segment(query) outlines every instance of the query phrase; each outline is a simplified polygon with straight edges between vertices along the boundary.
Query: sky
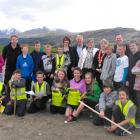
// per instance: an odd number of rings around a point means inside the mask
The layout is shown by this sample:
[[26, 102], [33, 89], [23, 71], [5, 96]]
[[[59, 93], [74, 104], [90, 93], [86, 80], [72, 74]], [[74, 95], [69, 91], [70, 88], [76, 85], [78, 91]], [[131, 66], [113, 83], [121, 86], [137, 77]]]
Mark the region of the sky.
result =
[[91, 30], [105, 29], [108, 28], [123, 27], [134, 28], [140, 31], [140, 0], [0, 0], [0, 30], [14, 28], [18, 29], [19, 31], [23, 31], [35, 28], [41, 28], [44, 26], [51, 29], [59, 28], [68, 30], [72, 32], [79, 32]]

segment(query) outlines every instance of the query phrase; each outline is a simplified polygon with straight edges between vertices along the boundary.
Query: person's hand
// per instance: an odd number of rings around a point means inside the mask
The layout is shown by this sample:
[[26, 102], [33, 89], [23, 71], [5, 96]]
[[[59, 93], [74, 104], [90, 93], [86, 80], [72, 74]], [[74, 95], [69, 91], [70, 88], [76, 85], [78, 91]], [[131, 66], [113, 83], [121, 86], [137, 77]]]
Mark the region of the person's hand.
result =
[[126, 81], [126, 86], [130, 87], [129, 86], [129, 82], [127, 81]]
[[96, 72], [97, 70], [100, 74], [101, 73], [101, 69], [96, 69]]
[[104, 115], [104, 111], [101, 111], [99, 114], [100, 117], [103, 118], [105, 114]]
[[51, 79], [55, 77], [54, 76], [52, 73], [50, 76]]
[[116, 130], [117, 128], [117, 126], [115, 125], [111, 125], [111, 126], [107, 128], [108, 133], [109, 132], [112, 132]]

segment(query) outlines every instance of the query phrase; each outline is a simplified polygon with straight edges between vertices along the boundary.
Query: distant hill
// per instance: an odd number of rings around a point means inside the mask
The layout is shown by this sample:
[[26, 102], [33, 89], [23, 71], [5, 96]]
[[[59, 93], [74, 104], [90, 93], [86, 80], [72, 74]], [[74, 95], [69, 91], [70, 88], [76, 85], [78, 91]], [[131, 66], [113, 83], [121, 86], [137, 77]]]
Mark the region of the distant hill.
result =
[[48, 28], [44, 27], [42, 28], [38, 28], [25, 31], [26, 32], [21, 32], [15, 29], [15, 28], [8, 30], [0, 30], [0, 44], [4, 45], [8, 43], [10, 35], [15, 34], [16, 34], [20, 37], [19, 41], [22, 45], [22, 43], [27, 43], [31, 45], [33, 45], [33, 42], [36, 40], [41, 40], [39, 41], [43, 44], [50, 43], [55, 46], [56, 46], [61, 43], [64, 36], [66, 35], [70, 37], [72, 41], [72, 45], [75, 41], [75, 38], [77, 34], [81, 34], [84, 36], [85, 40], [88, 38], [94, 38], [95, 40], [95, 44], [98, 44], [99, 42], [102, 38], [106, 38], [108, 40], [113, 43], [115, 35], [120, 33], [121, 34], [124, 36], [126, 42], [130, 41], [131, 40], [140, 40], [140, 31], [136, 30], [132, 28], [121, 28], [121, 27], [109, 29], [104, 29], [93, 31], [89, 31], [78, 33], [73, 33], [66, 30], [60, 29], [51, 30]]

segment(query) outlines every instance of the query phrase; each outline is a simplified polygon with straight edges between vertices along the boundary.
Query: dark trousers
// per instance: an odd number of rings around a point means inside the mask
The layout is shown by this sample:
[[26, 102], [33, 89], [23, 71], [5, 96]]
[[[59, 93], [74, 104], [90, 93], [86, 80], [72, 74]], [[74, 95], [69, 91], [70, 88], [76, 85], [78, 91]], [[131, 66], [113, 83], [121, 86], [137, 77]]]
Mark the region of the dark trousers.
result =
[[91, 72], [93, 75], [93, 69], [84, 68], [82, 69], [83, 75], [84, 76], [87, 72]]
[[87, 105], [94, 109], [95, 109], [95, 107], [97, 104], [97, 102], [90, 100], [92, 99], [84, 98], [82, 101]]
[[26, 91], [30, 91], [31, 90], [31, 86], [32, 78], [26, 78]]
[[47, 101], [45, 97], [41, 98], [43, 99], [38, 99], [34, 101], [32, 101], [29, 107], [28, 112], [31, 113], [35, 113], [46, 108], [46, 103]]
[[[103, 125], [110, 125], [110, 122], [109, 122], [104, 119], [100, 117], [98, 117], [100, 116], [96, 114], [93, 120], [93, 124], [98, 126]], [[104, 112], [105, 112], [105, 116], [110, 119], [112, 118], [112, 108], [106, 108]], [[97, 111], [100, 109], [96, 109]]]
[[5, 70], [4, 83], [6, 85], [7, 85], [12, 76], [13, 72], [14, 71], [9, 71]]
[[102, 89], [103, 85], [102, 80], [100, 78], [101, 73], [100, 73], [95, 70], [93, 74], [94, 74], [94, 78], [95, 77], [97, 82], [98, 82], [100, 88]]
[[118, 91], [123, 85], [123, 83], [119, 82], [115, 82], [114, 80], [113, 84], [114, 90]]
[[66, 109], [67, 108], [59, 106], [51, 105], [50, 106], [50, 112], [53, 114], [59, 113], [60, 114], [64, 114]]
[[137, 97], [136, 100], [137, 98], [136, 103], [137, 107], [136, 118], [138, 124], [140, 124], [140, 91], [135, 91], [136, 97]]
[[[20, 116], [24, 116], [26, 111], [26, 105], [27, 101], [25, 100], [18, 100], [20, 101], [16, 101], [16, 115]], [[4, 113], [8, 115], [12, 115], [14, 112], [14, 103], [13, 101], [10, 105], [6, 105], [6, 107], [4, 111]]]

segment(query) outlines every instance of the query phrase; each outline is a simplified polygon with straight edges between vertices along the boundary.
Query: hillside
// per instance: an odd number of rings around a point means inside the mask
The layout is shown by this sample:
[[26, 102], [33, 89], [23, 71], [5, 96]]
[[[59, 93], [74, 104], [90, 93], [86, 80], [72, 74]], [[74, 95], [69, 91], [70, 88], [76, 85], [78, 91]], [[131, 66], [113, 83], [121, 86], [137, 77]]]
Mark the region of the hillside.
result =
[[3, 30], [5, 31], [0, 30], [0, 44], [3, 45], [7, 44], [9, 41], [9, 39], [8, 39], [11, 34], [16, 34], [20, 37], [19, 42], [22, 43], [27, 43], [31, 45], [33, 45], [33, 42], [36, 40], [40, 40], [42, 44], [50, 43], [55, 46], [56, 46], [61, 43], [62, 43], [62, 40], [65, 35], [69, 36], [71, 39], [73, 44], [75, 41], [75, 37], [77, 34], [81, 34], [84, 36], [85, 40], [88, 38], [94, 38], [95, 40], [95, 44], [99, 44], [98, 43], [102, 38], [106, 38], [107, 39], [111, 42], [115, 41], [114, 40], [115, 34], [119, 34], [119, 33], [123, 35], [125, 39], [126, 43], [127, 42], [131, 40], [139, 40], [140, 36], [140, 31], [136, 30], [132, 28], [121, 28], [121, 27], [110, 29], [104, 29], [93, 31], [89, 31], [78, 33], [72, 33], [68, 31], [60, 29], [51, 30], [45, 27], [41, 28], [38, 28], [30, 30], [23, 32], [19, 32], [19, 31], [15, 29], [7, 30]]

